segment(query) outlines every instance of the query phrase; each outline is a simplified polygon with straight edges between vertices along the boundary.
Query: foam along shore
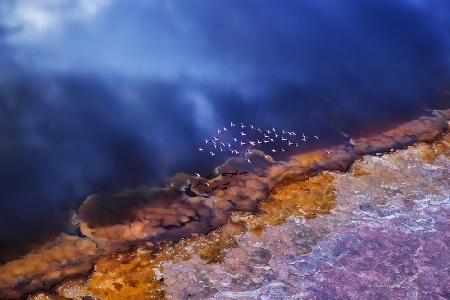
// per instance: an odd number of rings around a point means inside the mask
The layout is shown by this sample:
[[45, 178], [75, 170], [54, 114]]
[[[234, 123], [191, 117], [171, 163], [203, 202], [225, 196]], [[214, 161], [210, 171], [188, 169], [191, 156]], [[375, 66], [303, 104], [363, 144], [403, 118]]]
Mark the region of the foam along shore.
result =
[[[184, 237], [197, 233], [207, 233], [227, 223], [234, 212], [257, 212], [261, 201], [267, 199], [274, 191], [324, 171], [347, 171], [356, 159], [364, 155], [385, 152], [411, 145], [420, 142], [432, 142], [447, 130], [450, 110], [436, 111], [377, 135], [352, 139], [346, 144], [292, 156], [285, 162], [276, 161], [262, 152], [256, 151], [247, 155], [244, 159], [232, 158], [217, 168], [218, 177], [210, 178], [199, 178], [185, 174], [176, 174], [166, 188], [152, 188], [144, 187], [115, 194], [98, 194], [89, 196], [80, 208], [79, 215], [80, 228], [83, 238], [64, 235], [18, 260], [12, 261], [0, 266], [0, 298], [15, 298], [30, 292], [46, 288], [68, 277], [88, 272], [99, 257], [143, 243], [156, 244], [162, 241], [177, 241]], [[247, 164], [245, 158], [251, 159], [252, 165]]]

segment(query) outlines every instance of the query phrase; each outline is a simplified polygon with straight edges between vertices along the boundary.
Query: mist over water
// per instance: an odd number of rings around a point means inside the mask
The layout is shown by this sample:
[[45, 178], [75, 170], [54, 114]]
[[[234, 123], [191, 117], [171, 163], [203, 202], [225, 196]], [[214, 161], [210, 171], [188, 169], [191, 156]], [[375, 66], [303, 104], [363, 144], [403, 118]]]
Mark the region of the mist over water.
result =
[[320, 136], [323, 143], [341, 140], [338, 131], [356, 135], [366, 129], [411, 118], [427, 109], [448, 106], [449, 100], [443, 96], [449, 83], [450, 33], [450, 1], [340, 1], [335, 3], [312, 1], [282, 1], [278, 3], [261, 1], [143, 1], [93, 0], [89, 6], [82, 0], [57, 2], [17, 0], [1, 2], [0, 10], [0, 257], [11, 257], [11, 250], [69, 228], [71, 209], [76, 209], [86, 196], [96, 192], [113, 191], [145, 185], [161, 185], [176, 172], [208, 172], [225, 158], [219, 157], [214, 160], [199, 154], [196, 149], [203, 139], [231, 121], [250, 123], [266, 128], [283, 128]]

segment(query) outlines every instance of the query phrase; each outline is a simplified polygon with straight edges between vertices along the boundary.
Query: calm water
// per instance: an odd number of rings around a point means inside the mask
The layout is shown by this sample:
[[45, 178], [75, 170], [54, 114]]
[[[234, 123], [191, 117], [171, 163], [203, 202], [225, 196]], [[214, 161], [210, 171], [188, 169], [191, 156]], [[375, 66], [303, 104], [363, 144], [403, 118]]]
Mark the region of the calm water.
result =
[[231, 121], [251, 123], [264, 128], [283, 128], [321, 137], [318, 142], [309, 144], [310, 148], [344, 140], [340, 132], [356, 135], [365, 130], [414, 117], [429, 108], [448, 107], [449, 99], [444, 97], [449, 86], [450, 30], [450, 1], [340, 1], [333, 4], [315, 1], [283, 1], [279, 3], [259, 1], [137, 1], [134, 7], [121, 0], [93, 1], [90, 7], [77, 0], [68, 4], [45, 4], [10, 1], [0, 4], [0, 255], [4, 259], [18, 256], [31, 243], [68, 229], [69, 212], [77, 207], [86, 196], [94, 192], [113, 191], [145, 184], [162, 184], [176, 172], [208, 172], [226, 157], [218, 155], [212, 159], [195, 151], [203, 139]]

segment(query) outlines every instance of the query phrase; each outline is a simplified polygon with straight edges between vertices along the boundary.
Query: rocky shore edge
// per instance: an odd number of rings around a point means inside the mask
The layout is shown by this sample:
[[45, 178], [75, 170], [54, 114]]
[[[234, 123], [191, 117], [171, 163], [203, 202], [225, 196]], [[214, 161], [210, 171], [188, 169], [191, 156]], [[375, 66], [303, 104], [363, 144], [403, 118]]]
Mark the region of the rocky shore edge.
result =
[[286, 161], [277, 161], [262, 152], [256, 151], [246, 154], [254, 163], [250, 165], [243, 159], [232, 158], [216, 169], [216, 175], [212, 178], [199, 178], [186, 174], [176, 174], [165, 188], [152, 188], [144, 187], [115, 194], [97, 194], [88, 197], [79, 210], [79, 224], [83, 237], [63, 235], [39, 248], [20, 259], [8, 262], [0, 267], [0, 298], [17, 298], [34, 291], [48, 288], [68, 277], [88, 273], [98, 258], [113, 252], [122, 251], [134, 245], [143, 243], [156, 244], [162, 241], [175, 241], [194, 233], [207, 233], [227, 223], [233, 211], [241, 211], [256, 212], [260, 201], [266, 199], [275, 188], [279, 188], [301, 178], [306, 178], [325, 170], [334, 171], [346, 171], [356, 159], [364, 155], [388, 152], [420, 142], [433, 142], [449, 129], [450, 109], [434, 111], [417, 119], [376, 135], [354, 139], [350, 139], [348, 143], [329, 148], [292, 156]]

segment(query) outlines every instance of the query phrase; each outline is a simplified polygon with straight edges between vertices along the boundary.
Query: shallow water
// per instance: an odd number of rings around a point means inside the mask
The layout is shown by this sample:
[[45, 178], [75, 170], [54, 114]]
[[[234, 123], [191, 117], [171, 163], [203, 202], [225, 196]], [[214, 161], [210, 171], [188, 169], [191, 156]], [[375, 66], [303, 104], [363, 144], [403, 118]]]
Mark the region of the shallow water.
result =
[[[428, 109], [448, 106], [450, 6], [446, 1], [423, 2], [403, 0], [394, 4], [390, 1], [348, 1], [344, 4], [320, 4], [315, 1], [286, 1], [281, 4], [261, 4], [257, 1], [241, 2], [218, 1], [213, 5], [198, 1], [190, 4], [156, 1], [151, 4], [142, 2], [131, 8], [115, 0], [87, 19], [78, 17], [62, 25], [61, 32], [30, 32], [30, 24], [12, 14], [10, 6], [0, 7], [0, 15], [9, 22], [0, 23], [0, 196], [0, 261], [21, 255], [32, 241], [38, 241], [63, 230], [70, 231], [70, 215], [89, 194], [165, 183], [172, 174], [182, 172], [207, 174], [227, 158], [218, 154], [212, 159], [197, 152], [196, 148], [219, 127], [234, 122], [252, 123], [263, 128], [282, 128], [320, 137], [319, 141], [304, 143], [303, 151], [345, 140], [345, 134], [355, 136], [415, 117]], [[77, 11], [77, 5], [64, 9]], [[68, 13], [61, 8], [61, 15]]]

